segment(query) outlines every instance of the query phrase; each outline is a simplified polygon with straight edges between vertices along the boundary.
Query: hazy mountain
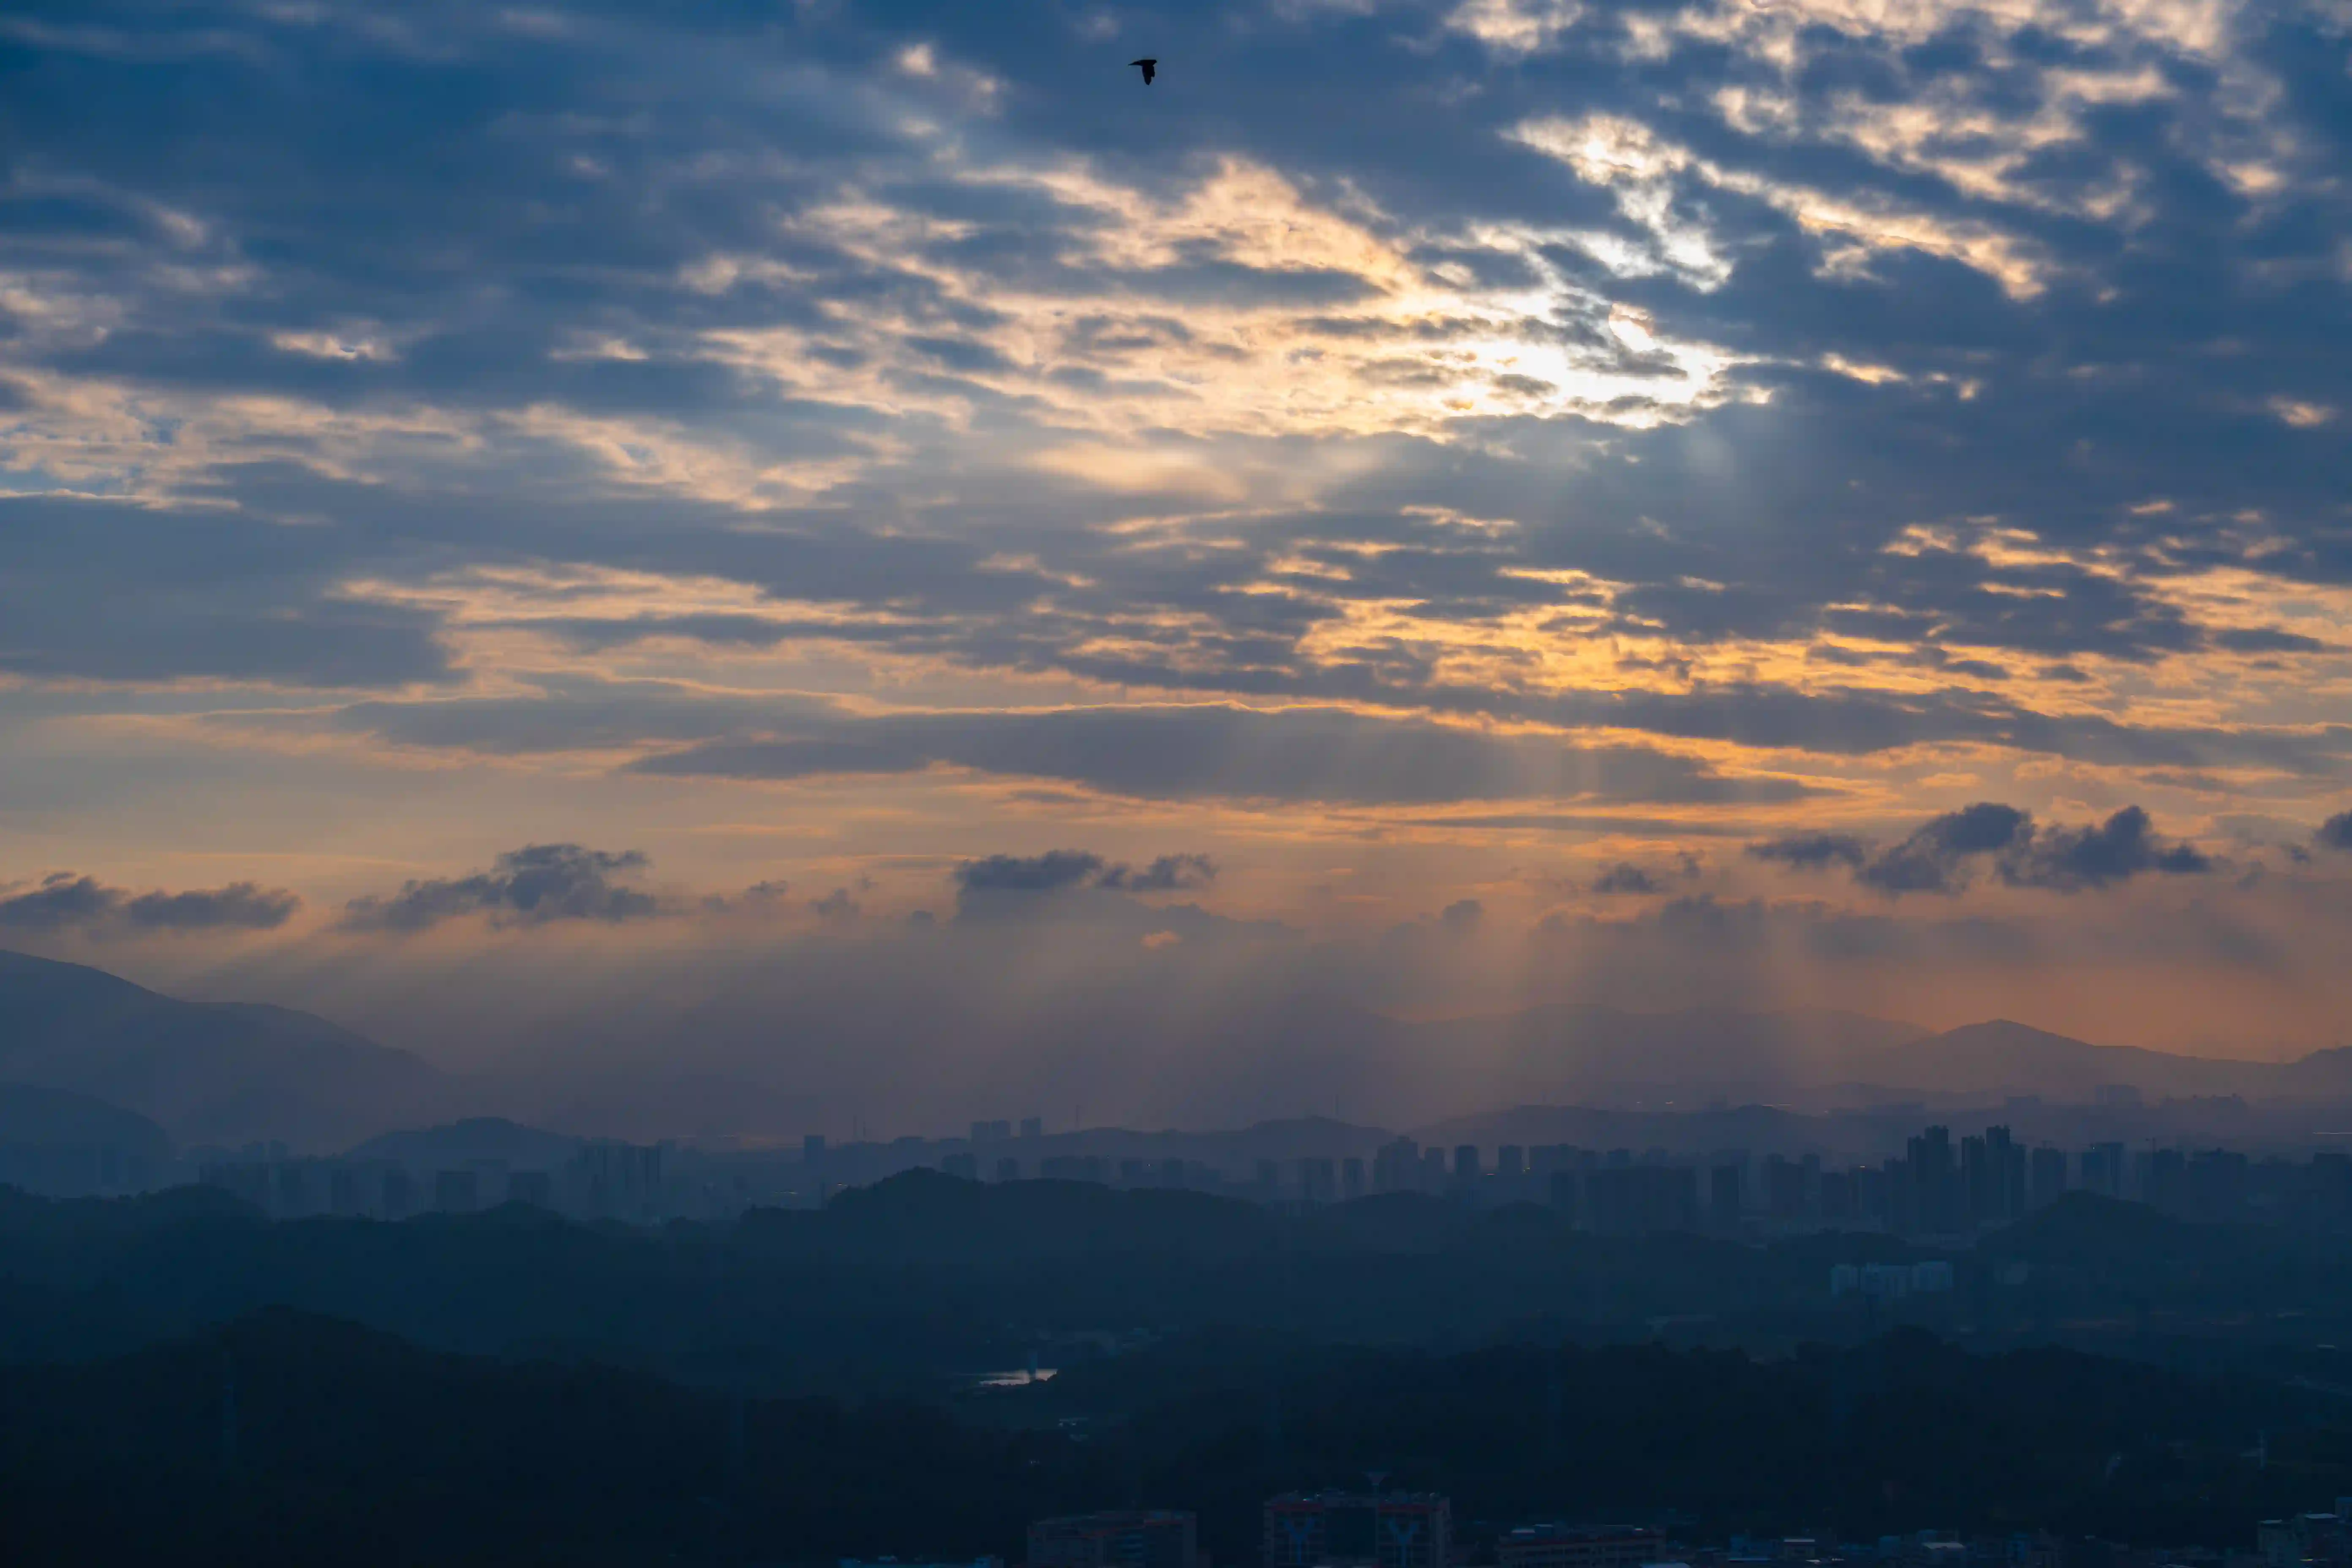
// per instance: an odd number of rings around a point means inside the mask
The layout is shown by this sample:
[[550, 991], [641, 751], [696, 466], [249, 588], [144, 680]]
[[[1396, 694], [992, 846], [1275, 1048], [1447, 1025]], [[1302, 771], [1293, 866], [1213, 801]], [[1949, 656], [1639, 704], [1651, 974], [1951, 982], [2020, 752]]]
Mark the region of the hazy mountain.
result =
[[[957, 1083], [871, 1082], [852, 1104], [891, 1118], [919, 1114], [942, 1132], [964, 1116], [1034, 1114], [1134, 1099], [1138, 1063], [1182, 1062], [1183, 1079], [1134, 1116], [1146, 1126], [1250, 1129], [1235, 1135], [1129, 1133], [1085, 1143], [1084, 1152], [1245, 1165], [1250, 1159], [1370, 1152], [1380, 1124], [1420, 1128], [1433, 1141], [1574, 1142], [1598, 1147], [1778, 1147], [1769, 1113], [1919, 1101], [1992, 1105], [2011, 1095], [2079, 1103], [2108, 1085], [2133, 1085], [2149, 1097], [2225, 1096], [2325, 1102], [2352, 1099], [2352, 1050], [2321, 1052], [2292, 1065], [2232, 1062], [2095, 1045], [1998, 1019], [1934, 1035], [1906, 1024], [1830, 1011], [1643, 1013], [1570, 1005], [1496, 1016], [1406, 1022], [1337, 1005], [1201, 1022], [1085, 1016], [1093, 1032], [1061, 1036], [1026, 1059], [962, 1061]], [[827, 1065], [788, 1047], [720, 1073], [654, 1030], [625, 1060], [610, 1049], [569, 1055], [554, 1047], [498, 1077], [452, 1080], [422, 1060], [310, 1015], [263, 1005], [180, 1002], [89, 968], [0, 952], [0, 1078], [90, 1097], [151, 1119], [184, 1145], [278, 1139], [308, 1150], [339, 1149], [392, 1131], [495, 1113], [513, 1121], [435, 1131], [466, 1152], [430, 1158], [507, 1158], [520, 1164], [558, 1163], [569, 1148], [529, 1142], [565, 1135], [652, 1139], [734, 1134], [772, 1138], [838, 1126], [844, 1090], [816, 1091]], [[1512, 1105], [1696, 1114], [1667, 1133], [1637, 1122], [1507, 1126], [1494, 1113]], [[845, 1063], [913, 1062], [941, 1039], [890, 1034], [825, 1047]], [[1308, 1106], [1344, 1109], [1349, 1118], [1267, 1123]], [[1444, 1130], [1461, 1118], [1480, 1118], [1481, 1132]]]
[[150, 1119], [82, 1094], [39, 1085], [0, 1082], [0, 1147], [28, 1149], [110, 1148], [124, 1155], [161, 1163], [171, 1156], [171, 1142], [163, 1130]]
[[416, 1056], [385, 1047], [312, 1015], [262, 1005], [191, 1003], [162, 995], [96, 969], [0, 951], [0, 1079], [71, 1090], [150, 1117], [183, 1143], [237, 1143], [279, 1138], [304, 1146], [337, 1145], [430, 1114], [449, 1094], [447, 1079]]
[[[2335, 1099], [2352, 1097], [2352, 1050], [2325, 1051], [2289, 1065], [2188, 1057], [2133, 1047], [2100, 1046], [2001, 1019], [1932, 1034], [1901, 1024], [1836, 1013], [1749, 1014], [1709, 1009], [1649, 1015], [1591, 1007], [1554, 1007], [1507, 1016], [1415, 1026], [1421, 1049], [1454, 1066], [1457, 1082], [1428, 1095], [1433, 1108], [1462, 1104], [1464, 1084], [1476, 1084], [1484, 1107], [1517, 1102], [1558, 1106], [1579, 1101], [1690, 1111], [1744, 1100], [1851, 1103], [1955, 1096], [1993, 1102], [2012, 1095], [2084, 1103], [2109, 1086], [2135, 1087], [2151, 1099], [2199, 1096]], [[1586, 1142], [1580, 1137], [1537, 1138], [1522, 1128], [1518, 1142]]]
[[2185, 1057], [2132, 1047], [2097, 1046], [2004, 1019], [1970, 1025], [1896, 1047], [1867, 1063], [1873, 1080], [1962, 1093], [2010, 1092], [2084, 1101], [2107, 1086], [2130, 1085], [2153, 1097], [2279, 1092], [2280, 1069], [2273, 1065]]

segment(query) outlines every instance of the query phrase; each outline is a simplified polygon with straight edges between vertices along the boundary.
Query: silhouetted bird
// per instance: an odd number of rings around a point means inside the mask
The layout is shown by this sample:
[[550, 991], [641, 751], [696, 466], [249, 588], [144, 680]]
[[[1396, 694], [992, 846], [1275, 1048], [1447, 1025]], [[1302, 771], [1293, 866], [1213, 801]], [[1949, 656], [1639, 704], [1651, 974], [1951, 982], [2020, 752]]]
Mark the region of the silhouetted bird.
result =
[[1157, 61], [1155, 58], [1144, 58], [1130, 62], [1131, 66], [1139, 68], [1143, 83], [1148, 86], [1153, 82], [1156, 75]]

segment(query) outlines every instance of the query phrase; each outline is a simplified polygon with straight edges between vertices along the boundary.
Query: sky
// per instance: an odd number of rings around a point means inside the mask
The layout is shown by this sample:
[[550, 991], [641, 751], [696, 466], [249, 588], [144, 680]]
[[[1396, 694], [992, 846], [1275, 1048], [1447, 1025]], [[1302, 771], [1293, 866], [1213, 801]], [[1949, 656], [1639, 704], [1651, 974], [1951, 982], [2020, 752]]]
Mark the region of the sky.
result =
[[[1552, 1002], [1844, 1008], [1937, 1027], [2001, 1015], [2104, 1041], [2267, 1058], [2346, 1041], [2352, 915], [2352, 5], [2206, 0], [1197, 0], [1171, 4], [361, 4], [339, 0], [16, 0], [0, 18], [0, 941], [186, 991], [303, 1005], [450, 1062], [594, 1047], [662, 1060], [716, 1004], [746, 1019], [820, 993], [870, 1038], [911, 994], [1002, 1027], [1085, 996], [1161, 1018], [1348, 1005], [1430, 1018]], [[730, 1061], [788, 1079], [806, 1032], [736, 1024]], [[890, 1071], [954, 1055], [930, 1039]]]

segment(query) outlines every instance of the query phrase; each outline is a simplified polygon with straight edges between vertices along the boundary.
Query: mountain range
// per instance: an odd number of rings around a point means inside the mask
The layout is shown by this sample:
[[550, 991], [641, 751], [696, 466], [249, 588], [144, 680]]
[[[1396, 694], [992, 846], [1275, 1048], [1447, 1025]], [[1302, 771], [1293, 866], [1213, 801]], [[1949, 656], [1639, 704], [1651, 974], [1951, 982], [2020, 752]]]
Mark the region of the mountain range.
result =
[[[1493, 1016], [1417, 1022], [1359, 1013], [1265, 1021], [1266, 1056], [1284, 1055], [1284, 1071], [1265, 1073], [1258, 1098], [1301, 1082], [1343, 1090], [1357, 1118], [1424, 1129], [1466, 1116], [1493, 1121], [1497, 1107], [1586, 1105], [1687, 1112], [1731, 1108], [1991, 1101], [2020, 1095], [2078, 1103], [2123, 1086], [2153, 1099], [2227, 1096], [2330, 1104], [2352, 1102], [2352, 1049], [2325, 1050], [2289, 1063], [2231, 1061], [2093, 1044], [1999, 1019], [1935, 1034], [1906, 1024], [1834, 1012], [1753, 1013], [1702, 1009], [1654, 1014], [1563, 1005]], [[730, 1133], [787, 1137], [824, 1123], [785, 1060], [719, 1077], [673, 1058], [627, 1070], [568, 1073], [561, 1056], [548, 1056], [527, 1076], [467, 1079], [310, 1014], [258, 1004], [188, 1002], [156, 993], [93, 968], [0, 951], [0, 1081], [71, 1092], [150, 1119], [181, 1144], [236, 1144], [271, 1138], [304, 1149], [339, 1149], [405, 1127], [464, 1117], [513, 1115], [562, 1134], [655, 1136]], [[1202, 1043], [1200, 1074], [1248, 1070], [1249, 1041], [1230, 1035]]]
[[280, 1138], [310, 1148], [335, 1146], [440, 1111], [451, 1096], [450, 1079], [416, 1056], [385, 1047], [312, 1015], [259, 1004], [188, 1002], [150, 991], [98, 969], [0, 951], [0, 1080], [38, 1086], [90, 1097], [150, 1119], [184, 1144], [236, 1144]]

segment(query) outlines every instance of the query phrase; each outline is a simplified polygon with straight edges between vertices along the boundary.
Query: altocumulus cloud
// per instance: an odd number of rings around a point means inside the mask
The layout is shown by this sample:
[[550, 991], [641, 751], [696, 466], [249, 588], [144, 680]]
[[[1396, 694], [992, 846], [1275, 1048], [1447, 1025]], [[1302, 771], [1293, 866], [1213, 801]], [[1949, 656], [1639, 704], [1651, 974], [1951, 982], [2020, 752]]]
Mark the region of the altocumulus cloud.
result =
[[1216, 878], [1218, 864], [1207, 855], [1184, 853], [1160, 856], [1140, 869], [1110, 861], [1090, 851], [1058, 849], [1027, 857], [997, 854], [960, 865], [953, 873], [960, 913], [976, 913], [996, 909], [1011, 910], [1030, 898], [1088, 889], [1124, 893], [1164, 892], [1204, 887]]
[[102, 884], [89, 877], [57, 872], [29, 889], [0, 897], [0, 930], [45, 934], [76, 931], [93, 935], [273, 930], [284, 926], [301, 906], [299, 897], [287, 890], [264, 889], [252, 882], [237, 882], [215, 889], [133, 893]]
[[1969, 886], [1979, 868], [1988, 868], [2005, 886], [2069, 892], [2104, 888], [2144, 874], [2201, 875], [2215, 869], [2212, 859], [2190, 844], [2164, 840], [2143, 807], [2127, 805], [2097, 825], [2037, 826], [2029, 812], [2003, 803], [1981, 802], [1932, 818], [1896, 843], [1879, 849], [1860, 837], [1832, 834], [1797, 835], [1750, 843], [1749, 856], [1804, 871], [1844, 866], [1861, 885], [1890, 897], [1924, 892], [1954, 895]]
[[1596, 878], [1591, 884], [1591, 891], [1600, 895], [1652, 895], [1663, 890], [1658, 879], [1643, 868], [1628, 862], [1614, 865]]
[[650, 862], [641, 851], [602, 852], [569, 843], [528, 846], [499, 856], [492, 870], [457, 879], [407, 881], [396, 894], [354, 900], [346, 906], [340, 924], [352, 931], [417, 932], [464, 916], [487, 916], [493, 925], [537, 926], [564, 921], [620, 922], [651, 918], [664, 912], [659, 899], [620, 882], [645, 870]]

